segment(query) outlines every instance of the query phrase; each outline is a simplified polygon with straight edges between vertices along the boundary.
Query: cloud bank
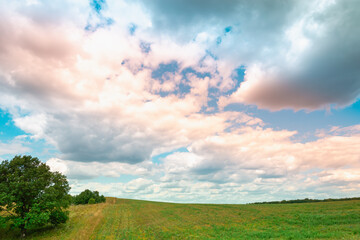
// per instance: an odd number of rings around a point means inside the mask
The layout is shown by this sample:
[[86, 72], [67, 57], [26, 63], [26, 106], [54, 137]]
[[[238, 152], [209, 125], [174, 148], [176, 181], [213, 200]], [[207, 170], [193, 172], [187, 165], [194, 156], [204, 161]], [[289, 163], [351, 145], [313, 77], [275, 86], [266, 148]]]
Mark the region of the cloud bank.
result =
[[[59, 153], [47, 162], [53, 169], [65, 173], [73, 182], [73, 191], [88, 186], [99, 187], [130, 197], [144, 196], [149, 199], [176, 201], [240, 202], [258, 200], [265, 196], [293, 197], [300, 194], [312, 197], [350, 195], [359, 187], [359, 126], [333, 129], [318, 135], [316, 140], [303, 143], [297, 140], [297, 131], [271, 129], [262, 119], [246, 112], [223, 111], [227, 105], [236, 103], [274, 110], [285, 109], [322, 109], [330, 105], [345, 106], [359, 98], [360, 88], [358, 63], [360, 55], [357, 45], [360, 35], [357, 28], [359, 3], [355, 1], [316, 1], [309, 3], [294, 1], [216, 1], [140, 1], [75, 1], [28, 1], [24, 4], [13, 0], [0, 10], [0, 53], [0, 108], [9, 112], [13, 118], [14, 124], [35, 139], [44, 140], [55, 147]], [[124, 175], [133, 175], [136, 179], [126, 182], [108, 184], [91, 182], [101, 177], [118, 178]], [[0, 143], [0, 154], [13, 153], [2, 149], [14, 147]], [[22, 152], [30, 150], [21, 144], [17, 145]], [[179, 152], [182, 147], [188, 151]]]

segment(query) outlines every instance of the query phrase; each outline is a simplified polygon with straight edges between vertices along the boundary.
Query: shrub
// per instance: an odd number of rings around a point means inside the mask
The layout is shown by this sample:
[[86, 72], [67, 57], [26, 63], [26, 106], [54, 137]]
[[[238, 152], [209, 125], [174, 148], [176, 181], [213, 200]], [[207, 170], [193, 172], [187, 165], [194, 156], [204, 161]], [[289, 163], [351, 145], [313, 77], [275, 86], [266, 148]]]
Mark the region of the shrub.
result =
[[105, 202], [106, 200], [106, 198], [102, 195], [100, 196], [98, 191], [91, 191], [88, 189], [86, 189], [78, 195], [72, 197], [73, 201], [73, 203], [77, 205], [82, 204], [94, 204], [89, 202], [92, 198], [94, 201], [94, 203], [98, 203]]

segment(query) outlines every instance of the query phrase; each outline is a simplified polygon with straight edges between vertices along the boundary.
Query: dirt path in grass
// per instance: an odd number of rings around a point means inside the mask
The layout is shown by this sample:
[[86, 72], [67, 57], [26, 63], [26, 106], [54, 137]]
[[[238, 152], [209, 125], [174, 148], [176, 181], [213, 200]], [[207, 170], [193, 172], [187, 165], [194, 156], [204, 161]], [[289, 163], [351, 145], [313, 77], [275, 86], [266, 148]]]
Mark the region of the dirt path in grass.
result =
[[99, 204], [95, 204], [88, 209], [86, 209], [87, 211], [82, 213], [80, 217], [81, 219], [81, 224], [72, 231], [71, 235], [68, 235], [70, 236], [65, 239], [71, 239], [86, 240], [90, 239], [94, 232], [96, 228], [100, 225], [104, 218], [103, 210], [108, 207], [111, 203], [106, 202], [108, 203]]

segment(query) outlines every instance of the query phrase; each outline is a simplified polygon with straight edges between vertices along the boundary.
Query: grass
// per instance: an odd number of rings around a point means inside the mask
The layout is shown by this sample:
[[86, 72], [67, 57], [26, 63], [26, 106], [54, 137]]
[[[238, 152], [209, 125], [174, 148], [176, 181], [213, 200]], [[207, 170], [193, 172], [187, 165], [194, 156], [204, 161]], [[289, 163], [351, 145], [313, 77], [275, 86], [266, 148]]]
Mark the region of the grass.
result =
[[[157, 239], [360, 239], [360, 200], [348, 201], [290, 204], [225, 205], [205, 204], [177, 204], [123, 199], [107, 198], [107, 202], [102, 204], [71, 206], [69, 222], [56, 228], [44, 228], [29, 233], [28, 239]], [[0, 234], [0, 239], [16, 239], [18, 233], [11, 230], [2, 230]]]

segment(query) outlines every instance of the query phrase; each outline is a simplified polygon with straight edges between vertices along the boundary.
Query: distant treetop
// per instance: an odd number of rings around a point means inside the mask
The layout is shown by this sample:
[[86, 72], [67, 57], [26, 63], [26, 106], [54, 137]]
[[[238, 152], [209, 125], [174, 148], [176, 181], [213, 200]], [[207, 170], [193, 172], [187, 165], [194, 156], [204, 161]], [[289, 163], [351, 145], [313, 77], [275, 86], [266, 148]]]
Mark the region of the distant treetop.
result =
[[98, 191], [91, 191], [88, 189], [86, 189], [78, 195], [74, 196], [72, 202], [77, 205], [82, 204], [88, 204], [101, 203], [106, 201], [105, 197], [102, 195], [100, 196]]

